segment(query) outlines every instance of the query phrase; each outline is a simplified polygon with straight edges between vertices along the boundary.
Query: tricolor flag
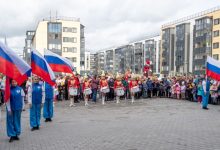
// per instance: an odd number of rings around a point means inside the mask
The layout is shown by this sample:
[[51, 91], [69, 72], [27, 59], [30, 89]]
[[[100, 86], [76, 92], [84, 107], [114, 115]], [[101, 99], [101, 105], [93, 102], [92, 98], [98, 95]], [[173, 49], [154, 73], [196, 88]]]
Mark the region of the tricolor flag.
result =
[[52, 52], [48, 50], [45, 50], [44, 57], [50, 66], [53, 71], [56, 72], [72, 73], [74, 69], [71, 61], [66, 58], [59, 56], [59, 55]]
[[6, 77], [5, 93], [6, 97], [5, 98], [5, 102], [9, 101], [10, 91], [7, 90], [9, 86], [9, 78], [12, 79], [16, 80], [19, 85], [23, 83], [28, 77], [31, 73], [31, 69], [29, 65], [21, 58], [11, 49], [4, 44], [0, 42], [0, 64], [1, 64], [0, 68], [0, 72], [4, 74]]
[[55, 85], [55, 76], [52, 70], [47, 62], [44, 58], [38, 51], [34, 50], [32, 50], [31, 55], [31, 63], [32, 73], [40, 77], [46, 82], [52, 86]]
[[206, 72], [207, 76], [208, 76], [216, 80], [220, 81], [220, 61], [218, 61], [214, 59], [213, 58], [208, 56], [207, 59], [207, 65]]

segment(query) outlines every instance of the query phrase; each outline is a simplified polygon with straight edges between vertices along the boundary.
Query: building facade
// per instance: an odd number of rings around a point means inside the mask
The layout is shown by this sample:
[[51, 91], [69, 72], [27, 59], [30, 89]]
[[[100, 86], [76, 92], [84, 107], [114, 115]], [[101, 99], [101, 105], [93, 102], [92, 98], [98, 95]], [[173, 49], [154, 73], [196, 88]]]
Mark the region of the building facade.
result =
[[31, 62], [30, 58], [32, 45], [32, 41], [34, 34], [35, 36], [35, 31], [26, 31], [25, 45], [24, 48], [23, 52], [24, 60], [28, 63], [30, 64], [30, 60]]
[[211, 9], [189, 16], [180, 19], [167, 24], [163, 25], [161, 29], [161, 58], [160, 56], [161, 73], [167, 75], [190, 74], [200, 75], [201, 74], [205, 74], [206, 66], [206, 62], [207, 56], [211, 56], [219, 61], [220, 48], [219, 46], [220, 38], [219, 34], [220, 30], [220, 7], [215, 8]]
[[172, 72], [174, 72], [174, 47], [175, 43], [174, 38], [174, 33], [175, 31], [173, 27], [170, 27], [162, 29], [161, 44], [162, 48], [161, 46], [161, 73], [164, 74], [168, 74]]
[[35, 33], [32, 38], [31, 44], [33, 48], [37, 50], [42, 54], [44, 53], [44, 49], [47, 49], [57, 54], [67, 58], [71, 61], [72, 61], [74, 66], [77, 73], [85, 72], [84, 67], [85, 69], [85, 60], [86, 62], [85, 53], [85, 43], [84, 30], [84, 26], [81, 24], [79, 19], [71, 18], [57, 17], [55, 18], [48, 18], [44, 19], [38, 23]]

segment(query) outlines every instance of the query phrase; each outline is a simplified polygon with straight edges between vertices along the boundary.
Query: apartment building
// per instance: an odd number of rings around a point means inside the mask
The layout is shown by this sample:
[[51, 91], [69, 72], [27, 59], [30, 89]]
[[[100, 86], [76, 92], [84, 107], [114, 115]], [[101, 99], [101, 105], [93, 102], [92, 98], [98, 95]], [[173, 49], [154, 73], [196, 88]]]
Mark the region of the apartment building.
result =
[[[39, 22], [35, 31], [32, 32], [34, 32], [31, 43], [32, 48], [36, 49], [37, 50], [42, 54], [44, 53], [44, 49], [47, 49], [57, 54], [67, 58], [72, 61], [75, 68], [75, 71], [79, 73], [84, 72], [85, 72], [85, 63], [86, 59], [85, 54], [85, 44], [84, 29], [85, 27], [80, 23], [80, 19], [76, 18], [58, 17], [49, 17], [51, 18], [46, 18]], [[27, 43], [25, 47], [27, 47], [29, 43]]]

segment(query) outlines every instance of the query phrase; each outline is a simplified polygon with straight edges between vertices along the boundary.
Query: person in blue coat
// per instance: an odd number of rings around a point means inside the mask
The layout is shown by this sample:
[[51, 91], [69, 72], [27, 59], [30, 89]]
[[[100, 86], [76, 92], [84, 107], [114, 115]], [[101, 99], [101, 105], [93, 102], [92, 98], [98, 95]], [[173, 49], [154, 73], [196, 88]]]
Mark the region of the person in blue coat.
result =
[[29, 87], [28, 92], [28, 102], [30, 106], [30, 121], [31, 131], [38, 130], [39, 130], [40, 125], [41, 113], [41, 109], [45, 100], [45, 94], [43, 84], [42, 86], [39, 82], [39, 77], [35, 76], [33, 79], [33, 83], [32, 86]]
[[54, 91], [53, 87], [47, 83], [45, 83], [45, 101], [43, 109], [43, 117], [45, 118], [45, 122], [49, 122], [47, 121], [51, 122], [52, 121], [53, 113], [53, 105]]
[[211, 83], [209, 78], [208, 77], [206, 81], [205, 78], [202, 83], [203, 88], [202, 103], [202, 108], [204, 109], [208, 109], [207, 105], [208, 107], [208, 105], [210, 93], [210, 89]]
[[10, 99], [6, 104], [6, 115], [7, 121], [6, 119], [7, 134], [10, 138], [9, 142], [13, 142], [15, 140], [19, 140], [19, 136], [21, 132], [21, 114], [23, 107], [24, 100], [25, 94], [22, 88], [18, 86], [16, 81], [14, 80], [12, 80], [10, 90]]

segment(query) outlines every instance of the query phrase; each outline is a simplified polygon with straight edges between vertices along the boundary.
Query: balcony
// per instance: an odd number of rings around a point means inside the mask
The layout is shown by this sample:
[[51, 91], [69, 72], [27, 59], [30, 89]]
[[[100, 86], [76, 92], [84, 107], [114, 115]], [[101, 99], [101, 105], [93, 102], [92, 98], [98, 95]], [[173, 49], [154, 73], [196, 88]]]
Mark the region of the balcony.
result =
[[204, 65], [206, 63], [206, 59], [194, 59], [193, 62], [194, 65]]
[[201, 47], [199, 48], [194, 48], [193, 52], [194, 56], [195, 54], [199, 54], [203, 53], [210, 54], [211, 52], [211, 48], [209, 47]]

